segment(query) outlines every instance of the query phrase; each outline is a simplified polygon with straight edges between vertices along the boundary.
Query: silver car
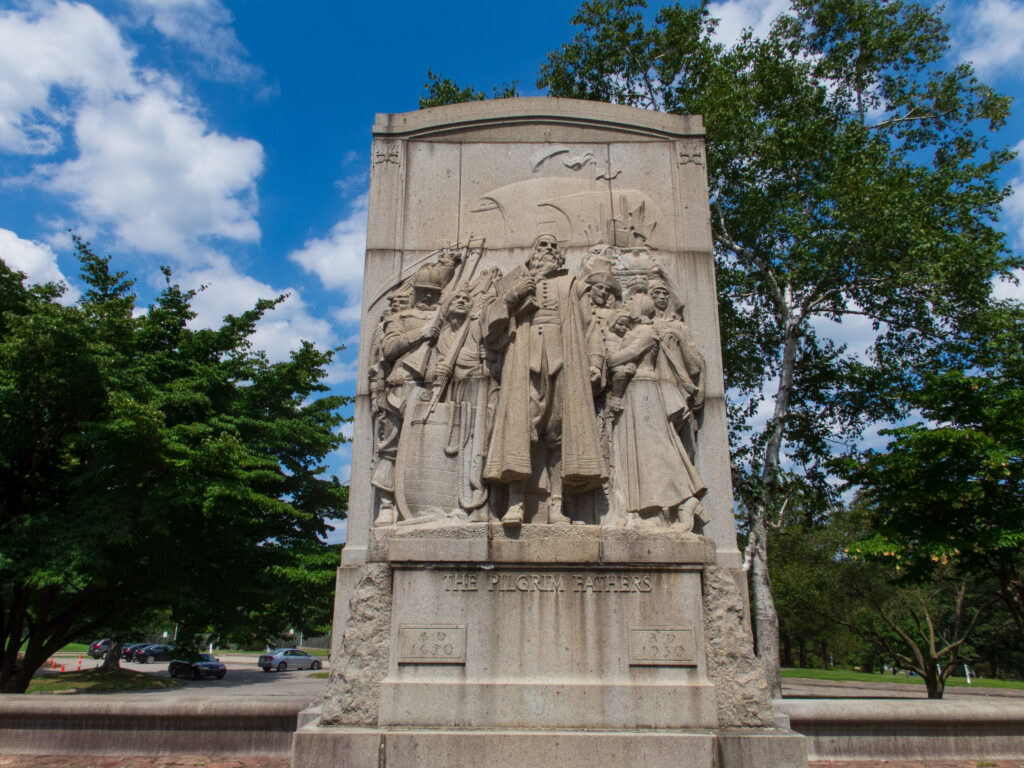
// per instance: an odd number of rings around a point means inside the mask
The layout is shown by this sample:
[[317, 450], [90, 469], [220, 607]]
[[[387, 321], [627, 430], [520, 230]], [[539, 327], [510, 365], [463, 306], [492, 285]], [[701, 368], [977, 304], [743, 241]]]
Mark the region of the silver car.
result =
[[291, 648], [273, 650], [260, 656], [257, 663], [266, 673], [274, 669], [281, 672], [291, 669], [308, 669], [319, 670], [322, 666], [318, 657], [313, 656], [302, 650]]

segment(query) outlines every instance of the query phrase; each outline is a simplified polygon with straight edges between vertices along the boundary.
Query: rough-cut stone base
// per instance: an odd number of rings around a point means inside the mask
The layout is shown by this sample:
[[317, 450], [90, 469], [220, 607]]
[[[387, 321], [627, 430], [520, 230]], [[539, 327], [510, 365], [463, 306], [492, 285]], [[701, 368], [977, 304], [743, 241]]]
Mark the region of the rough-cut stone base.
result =
[[525, 765], [554, 765], [560, 768], [679, 768], [749, 768], [756, 765], [777, 768], [805, 768], [806, 756], [803, 740], [799, 735], [774, 729], [673, 731], [669, 730], [633, 731], [511, 730], [431, 730], [325, 727], [312, 723], [295, 734], [292, 768], [426, 768], [430, 766], [449, 768], [521, 768]]
[[718, 725], [722, 728], [741, 728], [773, 725], [774, 720], [771, 701], [763, 667], [754, 652], [752, 638], [743, 617], [744, 608], [742, 598], [730, 573], [723, 567], [710, 566], [703, 569], [703, 617], [708, 680], [714, 685], [718, 712]]
[[348, 599], [346, 619], [340, 649], [334, 656], [337, 661], [333, 664], [325, 698], [323, 715], [326, 722], [353, 725], [372, 725], [377, 723], [380, 683], [388, 664], [390, 640], [391, 606], [391, 571], [387, 564], [371, 563], [360, 567], [355, 578], [348, 577], [355, 582]]

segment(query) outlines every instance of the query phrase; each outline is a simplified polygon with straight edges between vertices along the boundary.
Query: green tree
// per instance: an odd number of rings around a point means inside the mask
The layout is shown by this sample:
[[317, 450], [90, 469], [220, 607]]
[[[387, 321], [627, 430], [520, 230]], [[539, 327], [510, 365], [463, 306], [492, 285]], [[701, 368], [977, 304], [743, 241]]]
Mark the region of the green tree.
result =
[[[1014, 153], [987, 145], [1008, 115], [1009, 100], [977, 80], [970, 65], [941, 68], [948, 46], [947, 27], [934, 10], [900, 0], [798, 0], [762, 40], [748, 33], [731, 47], [715, 43], [708, 5], [664, 5], [649, 24], [642, 0], [588, 0], [571, 20], [581, 29], [543, 64], [537, 85], [556, 96], [614, 102], [680, 114], [703, 114], [707, 132], [706, 154], [727, 384], [729, 388], [733, 476], [747, 535], [745, 565], [749, 568], [757, 649], [775, 693], [780, 693], [778, 624], [767, 563], [767, 535], [791, 491], [819, 499], [821, 515], [837, 504], [829, 460], [859, 436], [867, 424], [900, 415], [900, 403], [886, 396], [909, 363], [988, 302], [992, 279], [1024, 263], [1007, 250], [995, 220], [1007, 191], [996, 177]], [[821, 336], [822, 322], [867, 317], [875, 335], [866, 359]], [[765, 423], [756, 421], [763, 404], [771, 414]]]
[[780, 624], [781, 662], [783, 666], [809, 667], [813, 665], [828, 668], [831, 658], [839, 665], [852, 665], [856, 656], [865, 650], [858, 636], [836, 622], [831, 607], [838, 603], [841, 583], [837, 564], [842, 557], [848, 535], [836, 523], [837, 518], [830, 518], [824, 521], [793, 519], [790, 504], [783, 521], [769, 541], [769, 558], [774, 595]]
[[848, 558], [838, 569], [841, 599], [830, 607], [838, 623], [876, 644], [901, 667], [915, 672], [924, 680], [928, 699], [942, 699], [947, 679], [962, 663], [962, 652], [993, 600], [979, 588], [978, 580], [969, 575], [958, 574], [948, 566], [931, 569], [925, 578], [906, 578], [898, 557], [891, 552], [888, 558]]
[[[425, 94], [419, 99], [418, 106], [421, 109], [471, 101], [480, 101], [488, 98], [485, 93], [476, 89], [472, 86], [462, 87], [449, 78], [443, 78], [428, 68], [427, 81], [424, 86]], [[518, 96], [518, 82], [514, 81], [510, 84], [505, 84], [494, 88], [492, 98], [508, 98]]]
[[[1005, 123], [1009, 101], [976, 80], [969, 64], [945, 72], [940, 66], [948, 45], [945, 24], [933, 10], [898, 0], [798, 0], [762, 40], [747, 34], [729, 48], [712, 41], [715, 24], [706, 6], [665, 5], [648, 25], [639, 0], [593, 0], [582, 5], [572, 21], [582, 29], [543, 64], [538, 84], [555, 96], [602, 100], [677, 113], [703, 114], [707, 132], [707, 161], [727, 380], [731, 399], [733, 477], [745, 524], [757, 651], [778, 693], [778, 625], [767, 564], [767, 532], [786, 500], [786, 489], [798, 486], [820, 498], [822, 514], [836, 502], [827, 459], [871, 422], [896, 415], [899, 405], [879, 396], [910, 360], [988, 301], [991, 278], [1020, 264], [994, 224], [1006, 192], [995, 177], [1013, 153], [987, 147], [990, 135]], [[819, 324], [852, 316], [868, 317], [876, 334], [869, 356], [863, 360], [822, 337]], [[766, 399], [770, 416], [762, 426], [753, 418]]]
[[911, 573], [926, 574], [938, 565], [952, 564], [960, 573], [989, 573], [1008, 613], [1015, 623], [1019, 642], [1024, 644], [1024, 308], [1006, 304], [976, 315], [967, 331], [937, 346], [920, 367], [903, 399], [922, 418], [909, 425], [884, 431], [891, 438], [885, 451], [871, 451], [846, 463], [847, 476], [862, 489], [861, 500], [870, 511], [875, 534], [858, 545], [865, 555], [894, 550]]
[[68, 641], [109, 629], [124, 633], [150, 610], [168, 608], [186, 636], [212, 625], [220, 633], [268, 636], [289, 625], [308, 629], [321, 623], [331, 601], [330, 582], [336, 559], [322, 542], [329, 518], [343, 517], [348, 493], [335, 479], [322, 479], [323, 458], [341, 442], [339, 408], [346, 398], [323, 396], [325, 368], [333, 356], [305, 342], [286, 362], [272, 363], [249, 344], [258, 320], [284, 298], [263, 301], [213, 330], [191, 328], [193, 294], [172, 283], [168, 269], [166, 287], [148, 311], [136, 312], [132, 283], [76, 238], [86, 292], [75, 305], [60, 304], [60, 290], [52, 285], [25, 287], [23, 276], [0, 262], [0, 692], [22, 692], [41, 663]]

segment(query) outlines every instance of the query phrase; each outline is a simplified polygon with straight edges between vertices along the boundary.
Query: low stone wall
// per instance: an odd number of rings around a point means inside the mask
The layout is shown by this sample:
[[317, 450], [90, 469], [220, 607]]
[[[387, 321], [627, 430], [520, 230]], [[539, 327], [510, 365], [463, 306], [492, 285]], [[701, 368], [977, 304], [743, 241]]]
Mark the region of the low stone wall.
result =
[[[192, 702], [179, 704], [111, 701], [59, 696], [0, 696], [0, 754], [205, 754], [228, 755], [259, 754], [285, 756], [291, 752], [293, 732], [316, 718], [320, 707], [309, 707], [300, 714], [296, 704], [257, 702]], [[798, 732], [807, 737], [808, 759], [815, 761], [844, 760], [1024, 760], [1024, 702], [1010, 699], [978, 701], [962, 700], [939, 701], [880, 699], [840, 700], [776, 700], [776, 711]]]
[[808, 759], [813, 761], [846, 760], [1009, 760], [1024, 759], [1024, 701], [1007, 699], [978, 701], [970, 700], [841, 699], [815, 700], [788, 699], [775, 702], [776, 709], [789, 717], [791, 728], [807, 737]]
[[187, 754], [236, 755], [257, 754], [287, 756], [291, 750], [292, 736], [296, 728], [299, 706], [292, 704], [236, 701], [187, 703], [103, 701], [62, 696], [12, 696], [0, 696], [0, 754], [123, 754], [134, 755]]

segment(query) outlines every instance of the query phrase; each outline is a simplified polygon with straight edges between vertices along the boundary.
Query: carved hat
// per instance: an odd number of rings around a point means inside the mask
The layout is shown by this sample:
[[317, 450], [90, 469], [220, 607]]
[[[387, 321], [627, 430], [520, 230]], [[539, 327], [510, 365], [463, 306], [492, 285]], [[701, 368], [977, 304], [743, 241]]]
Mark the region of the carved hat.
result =
[[587, 284], [592, 285], [601, 284], [607, 286], [616, 297], [621, 299], [622, 295], [622, 287], [620, 282], [609, 272], [598, 271], [589, 273], [584, 279]]

